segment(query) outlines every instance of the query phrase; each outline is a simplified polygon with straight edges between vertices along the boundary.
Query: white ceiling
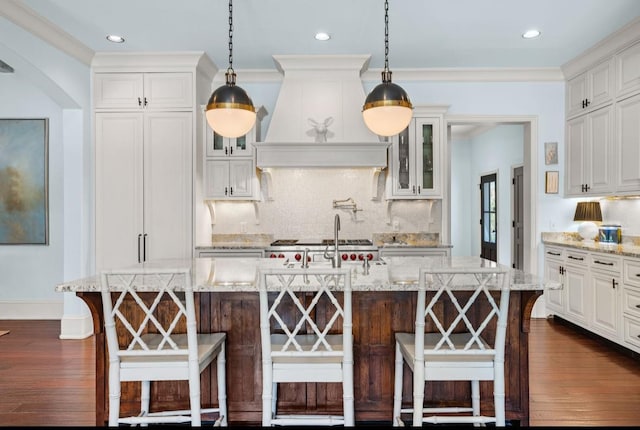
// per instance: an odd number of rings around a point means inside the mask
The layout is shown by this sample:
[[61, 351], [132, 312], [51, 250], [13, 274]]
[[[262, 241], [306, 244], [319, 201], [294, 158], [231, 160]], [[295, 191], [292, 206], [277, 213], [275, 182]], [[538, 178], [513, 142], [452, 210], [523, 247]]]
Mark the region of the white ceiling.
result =
[[[640, 16], [640, 0], [389, 0], [390, 70], [407, 69], [469, 67], [495, 68], [504, 67], [559, 67], [623, 26]], [[226, 69], [228, 62], [228, 0], [1, 0], [25, 4], [94, 51], [205, 51], [220, 69]], [[233, 6], [233, 69], [274, 69], [273, 54], [371, 54], [370, 69], [382, 69], [384, 59], [384, 0], [236, 0]], [[543, 33], [538, 39], [524, 40], [520, 34], [534, 26]], [[105, 36], [110, 33], [120, 34], [127, 40], [123, 45], [106, 42]], [[317, 42], [313, 36], [320, 30], [330, 33], [333, 38], [327, 42]]]

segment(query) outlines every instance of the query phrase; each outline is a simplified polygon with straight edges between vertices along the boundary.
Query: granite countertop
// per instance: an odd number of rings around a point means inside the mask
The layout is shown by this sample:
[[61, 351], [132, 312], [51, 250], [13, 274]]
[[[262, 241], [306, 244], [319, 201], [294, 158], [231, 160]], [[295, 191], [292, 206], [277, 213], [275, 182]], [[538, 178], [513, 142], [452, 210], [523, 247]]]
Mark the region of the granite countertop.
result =
[[[206, 292], [258, 292], [257, 275], [259, 269], [287, 268], [298, 269], [300, 264], [275, 259], [253, 258], [197, 258], [189, 260], [160, 260], [147, 262], [134, 267], [142, 270], [191, 268], [195, 291]], [[414, 291], [418, 289], [417, 281], [420, 267], [447, 268], [471, 271], [477, 268], [496, 264], [477, 257], [391, 257], [378, 261], [371, 262], [368, 274], [365, 274], [362, 263], [343, 262], [343, 267], [352, 269], [352, 286], [354, 291]], [[548, 282], [534, 275], [505, 267], [510, 273], [512, 290], [542, 290], [546, 288], [561, 288], [558, 283]], [[94, 276], [59, 284], [54, 288], [58, 292], [100, 292], [100, 277]], [[331, 268], [330, 262], [311, 263], [312, 267]]]
[[401, 233], [374, 233], [372, 236], [373, 245], [379, 247], [451, 247], [451, 245], [441, 244], [440, 242], [439, 233], [426, 233], [422, 232], [414, 233]]
[[267, 248], [274, 240], [273, 235], [269, 234], [212, 234], [211, 243], [206, 245], [202, 244], [195, 247], [196, 250], [217, 249], [236, 249], [240, 248], [249, 249], [249, 248], [262, 249]]
[[622, 244], [615, 244], [601, 243], [597, 241], [591, 242], [584, 242], [577, 233], [557, 232], [543, 232], [541, 237], [543, 244], [561, 246], [585, 250], [638, 258], [640, 258], [640, 238], [632, 236], [624, 238]]
[[[427, 248], [451, 248], [453, 245], [440, 243], [439, 233], [373, 233], [372, 238], [373, 245], [379, 248], [384, 247], [404, 247]], [[196, 246], [196, 250], [219, 249], [263, 249], [269, 247], [274, 240], [273, 234], [212, 234], [210, 244], [200, 244]]]

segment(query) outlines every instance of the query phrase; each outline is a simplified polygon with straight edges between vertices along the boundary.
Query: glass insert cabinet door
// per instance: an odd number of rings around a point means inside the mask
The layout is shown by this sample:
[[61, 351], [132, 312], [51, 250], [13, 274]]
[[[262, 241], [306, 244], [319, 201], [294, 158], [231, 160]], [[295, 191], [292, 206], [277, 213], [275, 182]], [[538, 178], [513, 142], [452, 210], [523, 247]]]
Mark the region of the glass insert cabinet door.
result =
[[439, 120], [431, 118], [414, 118], [408, 127], [399, 134], [393, 138], [392, 151], [393, 156], [391, 169], [393, 181], [391, 197], [402, 198], [420, 198], [439, 197], [441, 191], [438, 176], [440, 167], [438, 163], [439, 157]]
[[250, 156], [252, 153], [251, 138], [252, 130], [246, 135], [235, 138], [230, 138], [224, 137], [214, 131], [210, 127], [206, 126], [206, 155], [209, 157], [223, 157], [228, 156], [232, 157], [237, 156]]

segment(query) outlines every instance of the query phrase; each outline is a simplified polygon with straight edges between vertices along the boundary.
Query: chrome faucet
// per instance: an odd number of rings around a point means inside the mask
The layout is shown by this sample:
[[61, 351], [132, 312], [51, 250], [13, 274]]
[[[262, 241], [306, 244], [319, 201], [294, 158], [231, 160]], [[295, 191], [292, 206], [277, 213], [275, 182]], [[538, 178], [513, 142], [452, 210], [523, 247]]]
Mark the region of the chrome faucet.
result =
[[340, 229], [340, 219], [339, 214], [336, 214], [334, 221], [334, 252], [331, 254], [328, 253], [328, 244], [324, 254], [324, 258], [332, 260], [332, 268], [341, 268], [341, 260], [339, 250], [339, 235], [338, 233]]

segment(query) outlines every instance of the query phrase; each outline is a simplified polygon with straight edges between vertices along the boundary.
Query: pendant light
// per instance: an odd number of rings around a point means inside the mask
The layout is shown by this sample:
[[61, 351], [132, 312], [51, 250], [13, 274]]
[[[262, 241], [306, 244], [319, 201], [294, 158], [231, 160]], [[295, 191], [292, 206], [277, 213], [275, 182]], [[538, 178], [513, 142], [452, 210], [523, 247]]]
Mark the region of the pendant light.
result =
[[408, 126], [412, 117], [412, 105], [406, 92], [399, 86], [391, 82], [392, 73], [389, 69], [388, 62], [389, 43], [388, 38], [388, 0], [385, 0], [385, 54], [384, 69], [382, 72], [382, 83], [378, 85], [370, 92], [365, 101], [363, 108], [363, 118], [365, 123], [370, 130], [376, 134], [382, 136], [390, 136], [398, 134]]
[[256, 116], [255, 108], [251, 99], [243, 89], [236, 85], [236, 75], [233, 69], [233, 45], [232, 41], [233, 35], [233, 11], [232, 0], [229, 0], [229, 66], [225, 74], [226, 80], [226, 84], [216, 89], [212, 94], [208, 102], [206, 109], [206, 116], [209, 126], [217, 133], [225, 137], [234, 138], [247, 134], [255, 124]]

